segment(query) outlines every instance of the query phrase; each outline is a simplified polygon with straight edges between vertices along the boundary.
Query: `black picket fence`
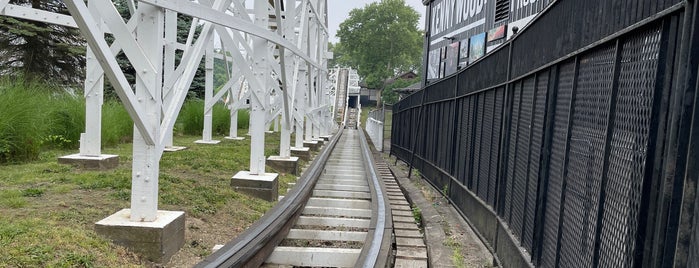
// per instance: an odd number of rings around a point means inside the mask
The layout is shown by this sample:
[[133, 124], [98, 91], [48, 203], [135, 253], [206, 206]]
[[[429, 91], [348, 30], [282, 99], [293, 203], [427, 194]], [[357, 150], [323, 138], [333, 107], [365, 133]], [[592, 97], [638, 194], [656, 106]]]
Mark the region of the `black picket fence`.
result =
[[698, 18], [694, 1], [606, 0], [558, 0], [515, 38], [477, 63], [451, 76], [429, 85], [394, 105], [390, 153], [414, 167], [437, 188], [444, 190], [452, 203], [468, 219], [506, 267], [522, 267], [531, 264], [541, 267], [699, 267], [699, 233], [696, 229], [695, 207], [698, 170], [699, 135], [691, 129], [699, 126], [699, 110], [697, 106], [697, 66], [699, 61]]

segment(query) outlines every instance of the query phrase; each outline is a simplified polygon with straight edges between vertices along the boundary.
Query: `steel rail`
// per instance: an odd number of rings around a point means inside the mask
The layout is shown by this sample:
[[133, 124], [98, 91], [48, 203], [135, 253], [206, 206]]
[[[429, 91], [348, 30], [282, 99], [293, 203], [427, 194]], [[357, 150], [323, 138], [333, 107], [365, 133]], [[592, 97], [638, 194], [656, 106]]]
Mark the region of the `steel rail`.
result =
[[387, 196], [384, 194], [373, 159], [371, 151], [365, 135], [365, 131], [360, 127], [358, 127], [361, 151], [365, 161], [367, 171], [372, 189], [372, 203], [375, 204], [372, 219], [374, 230], [368, 234], [365, 245], [362, 248], [359, 259], [354, 267], [361, 267], [365, 268], [376, 267], [385, 267], [388, 262], [389, 253], [387, 249], [390, 245], [392, 231], [385, 231], [392, 228], [392, 219], [390, 209], [388, 206]]
[[295, 187], [275, 206], [243, 233], [195, 266], [196, 267], [258, 267], [263, 264], [274, 248], [284, 239], [303, 209], [311, 195], [314, 187], [323, 170], [329, 156], [344, 131], [341, 127], [338, 132], [316, 158], [307, 170], [303, 173]]

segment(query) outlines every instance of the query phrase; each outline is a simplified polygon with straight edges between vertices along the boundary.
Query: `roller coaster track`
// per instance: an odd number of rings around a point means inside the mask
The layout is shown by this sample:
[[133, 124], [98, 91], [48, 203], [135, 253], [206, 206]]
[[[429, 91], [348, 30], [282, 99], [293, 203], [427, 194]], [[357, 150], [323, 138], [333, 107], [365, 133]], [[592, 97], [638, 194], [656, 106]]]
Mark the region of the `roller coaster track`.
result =
[[279, 203], [243, 233], [201, 262], [196, 267], [391, 267], [396, 262], [391, 206], [398, 205], [406, 207], [407, 203], [387, 168], [377, 167], [362, 129], [341, 129], [323, 148], [293, 187]]

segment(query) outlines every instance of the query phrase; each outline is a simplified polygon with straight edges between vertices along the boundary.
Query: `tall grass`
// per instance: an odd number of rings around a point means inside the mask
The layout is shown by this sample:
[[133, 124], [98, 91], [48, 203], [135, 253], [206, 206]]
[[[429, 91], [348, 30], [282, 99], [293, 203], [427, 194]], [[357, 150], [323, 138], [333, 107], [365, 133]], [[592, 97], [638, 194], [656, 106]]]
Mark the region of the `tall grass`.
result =
[[46, 87], [38, 84], [18, 82], [6, 80], [0, 82], [0, 162], [13, 162], [31, 160], [36, 158], [41, 147], [42, 141], [48, 129], [49, 119], [47, 115], [50, 109], [49, 92]]
[[[83, 97], [65, 93], [62, 89], [36, 82], [27, 82], [20, 79], [14, 80], [0, 80], [0, 124], [0, 163], [14, 163], [28, 161], [36, 159], [40, 151], [45, 148], [77, 149], [79, 145], [80, 134], [85, 131], [85, 101]], [[133, 131], [133, 125], [132, 121], [121, 104], [114, 101], [107, 101], [103, 106], [102, 135], [102, 146], [112, 146], [122, 142], [129, 141]]]
[[[192, 99], [184, 103], [177, 120], [175, 128], [175, 132], [182, 135], [201, 135], [203, 130], [204, 114], [204, 101], [200, 99]], [[230, 111], [221, 103], [214, 104], [212, 115], [212, 132], [216, 135], [227, 135], [230, 128]], [[238, 113], [238, 129], [247, 129], [249, 122], [249, 113], [245, 110], [240, 110]]]
[[101, 130], [102, 140], [102, 146], [110, 147], [121, 143], [130, 142], [133, 136], [133, 122], [123, 105], [119, 102], [113, 101], [109, 101], [104, 104], [102, 108], [102, 126]]
[[[65, 93], [62, 89], [39, 83], [5, 79], [0, 81], [0, 163], [12, 163], [29, 161], [37, 158], [41, 149], [49, 148], [75, 149], [79, 147], [80, 134], [85, 131], [85, 101], [80, 93], [76, 96]], [[133, 122], [121, 103], [113, 100], [107, 100], [102, 107], [102, 122], [101, 131], [103, 147], [110, 147], [121, 143], [130, 142], [133, 135]], [[203, 117], [204, 101], [197, 99], [186, 101], [176, 123], [176, 133], [186, 135], [201, 135], [203, 127]], [[223, 104], [219, 103], [214, 106], [213, 113], [213, 131], [215, 135], [224, 135], [228, 134], [230, 122], [229, 112]], [[238, 114], [238, 129], [247, 129], [249, 122], [249, 113], [242, 109]]]

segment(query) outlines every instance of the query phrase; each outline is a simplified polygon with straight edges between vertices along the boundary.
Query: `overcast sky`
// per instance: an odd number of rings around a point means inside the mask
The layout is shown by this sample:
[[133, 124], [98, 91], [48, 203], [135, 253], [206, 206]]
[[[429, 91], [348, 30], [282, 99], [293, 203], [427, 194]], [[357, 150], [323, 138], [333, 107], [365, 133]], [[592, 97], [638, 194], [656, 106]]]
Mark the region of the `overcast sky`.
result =
[[[348, 18], [350, 11], [355, 8], [362, 8], [369, 3], [374, 2], [379, 2], [379, 0], [327, 0], [328, 6], [328, 25], [330, 33], [330, 42], [336, 43], [339, 41], [335, 35], [339, 28], [339, 24]], [[406, 4], [414, 8], [421, 16], [418, 26], [419, 29], [424, 29], [425, 7], [422, 3], [422, 0], [405, 0]]]

